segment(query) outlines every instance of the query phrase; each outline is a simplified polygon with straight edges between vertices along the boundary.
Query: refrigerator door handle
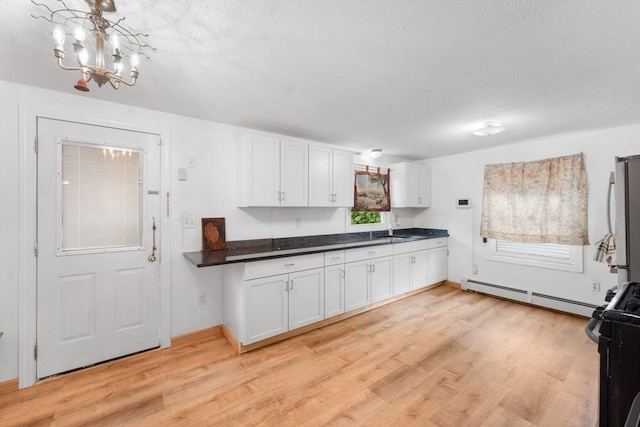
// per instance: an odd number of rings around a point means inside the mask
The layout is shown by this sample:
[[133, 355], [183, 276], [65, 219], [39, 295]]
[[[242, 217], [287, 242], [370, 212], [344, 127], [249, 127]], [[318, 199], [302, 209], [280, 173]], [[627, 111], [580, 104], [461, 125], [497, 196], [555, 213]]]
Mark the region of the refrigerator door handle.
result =
[[607, 219], [608, 229], [609, 233], [612, 233], [611, 209], [612, 189], [615, 184], [615, 174], [612, 170], [610, 173], [608, 190], [607, 197]]

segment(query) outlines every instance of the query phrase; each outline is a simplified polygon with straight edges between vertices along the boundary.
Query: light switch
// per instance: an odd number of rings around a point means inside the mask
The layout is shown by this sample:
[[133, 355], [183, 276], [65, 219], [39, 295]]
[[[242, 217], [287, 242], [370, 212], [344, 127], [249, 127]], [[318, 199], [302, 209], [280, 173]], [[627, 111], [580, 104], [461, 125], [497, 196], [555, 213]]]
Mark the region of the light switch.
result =
[[178, 168], [178, 180], [181, 181], [186, 181], [187, 179], [187, 173], [186, 168], [180, 167], [182, 168]]

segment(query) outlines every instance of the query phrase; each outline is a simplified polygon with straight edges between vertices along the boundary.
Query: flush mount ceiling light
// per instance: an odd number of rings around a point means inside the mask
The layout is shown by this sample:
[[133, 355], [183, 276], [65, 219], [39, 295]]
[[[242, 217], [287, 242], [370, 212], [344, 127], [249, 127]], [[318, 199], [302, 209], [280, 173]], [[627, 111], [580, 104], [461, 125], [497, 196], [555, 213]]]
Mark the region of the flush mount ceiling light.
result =
[[[149, 59], [144, 50], [152, 51], [156, 49], [146, 44], [145, 39], [149, 35], [130, 30], [122, 25], [123, 17], [116, 20], [111, 20], [103, 17], [103, 12], [116, 12], [115, 0], [85, 0], [92, 9], [88, 12], [69, 8], [63, 0], [57, 0], [64, 7], [55, 10], [42, 3], [31, 0], [33, 4], [47, 10], [47, 16], [30, 15], [35, 19], [42, 18], [55, 25], [52, 32], [55, 45], [54, 52], [58, 64], [63, 70], [81, 71], [81, 78], [74, 87], [79, 90], [85, 92], [90, 91], [86, 83], [93, 80], [100, 86], [108, 82], [115, 89], [119, 88], [120, 83], [130, 86], [134, 86], [139, 76], [140, 55]], [[64, 44], [66, 36], [72, 34], [74, 38], [73, 48], [79, 66], [72, 66], [62, 65], [65, 54]], [[125, 81], [121, 75], [123, 68], [122, 57], [129, 57], [131, 82]], [[105, 57], [111, 55], [112, 69], [108, 69]], [[91, 48], [94, 65], [89, 64], [89, 53], [87, 47]]]
[[506, 127], [501, 125], [502, 124], [494, 123], [487, 123], [484, 127], [473, 131], [473, 134], [477, 136], [491, 136], [500, 133], [506, 129]]
[[370, 152], [370, 157], [374, 158], [378, 158], [382, 157], [383, 154], [381, 149], [372, 149]]

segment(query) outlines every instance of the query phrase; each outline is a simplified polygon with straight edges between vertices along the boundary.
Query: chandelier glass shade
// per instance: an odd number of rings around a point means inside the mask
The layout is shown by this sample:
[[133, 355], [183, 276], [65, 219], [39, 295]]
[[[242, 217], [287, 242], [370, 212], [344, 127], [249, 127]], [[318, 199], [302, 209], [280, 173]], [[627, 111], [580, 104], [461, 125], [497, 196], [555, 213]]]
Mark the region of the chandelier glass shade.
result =
[[[54, 24], [52, 32], [54, 43], [54, 54], [61, 69], [81, 72], [81, 77], [74, 87], [81, 91], [89, 91], [87, 83], [92, 80], [100, 87], [108, 82], [115, 90], [122, 84], [129, 86], [135, 85], [139, 77], [140, 55], [149, 58], [146, 52], [156, 51], [144, 41], [149, 35], [130, 30], [122, 25], [123, 17], [116, 20], [111, 20], [104, 17], [103, 12], [116, 12], [114, 0], [85, 0], [91, 8], [89, 12], [69, 8], [63, 0], [57, 0], [63, 8], [53, 9], [45, 4], [31, 0], [34, 5], [45, 8], [48, 14], [31, 17], [44, 19]], [[65, 42], [70, 35], [74, 40], [72, 45], [77, 65], [64, 64], [65, 54]], [[129, 57], [129, 81], [122, 76], [124, 65], [122, 60]]]

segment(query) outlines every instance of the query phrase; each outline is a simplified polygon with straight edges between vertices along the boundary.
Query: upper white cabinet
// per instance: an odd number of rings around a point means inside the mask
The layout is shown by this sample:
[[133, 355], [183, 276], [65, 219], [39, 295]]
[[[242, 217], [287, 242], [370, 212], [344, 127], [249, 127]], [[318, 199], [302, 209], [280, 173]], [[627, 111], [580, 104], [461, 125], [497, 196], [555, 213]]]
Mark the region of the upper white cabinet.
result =
[[429, 208], [431, 199], [430, 182], [430, 171], [427, 166], [419, 164], [406, 162], [391, 164], [391, 208], [415, 207], [420, 208]]
[[286, 206], [293, 207], [308, 206], [308, 143], [268, 136], [248, 134], [241, 138], [238, 142], [237, 156], [238, 188], [238, 207], [252, 207]]
[[353, 181], [354, 177], [353, 160], [353, 154], [350, 152], [331, 148], [325, 146], [313, 144], [309, 146], [309, 206], [316, 207], [349, 207], [353, 206]]

